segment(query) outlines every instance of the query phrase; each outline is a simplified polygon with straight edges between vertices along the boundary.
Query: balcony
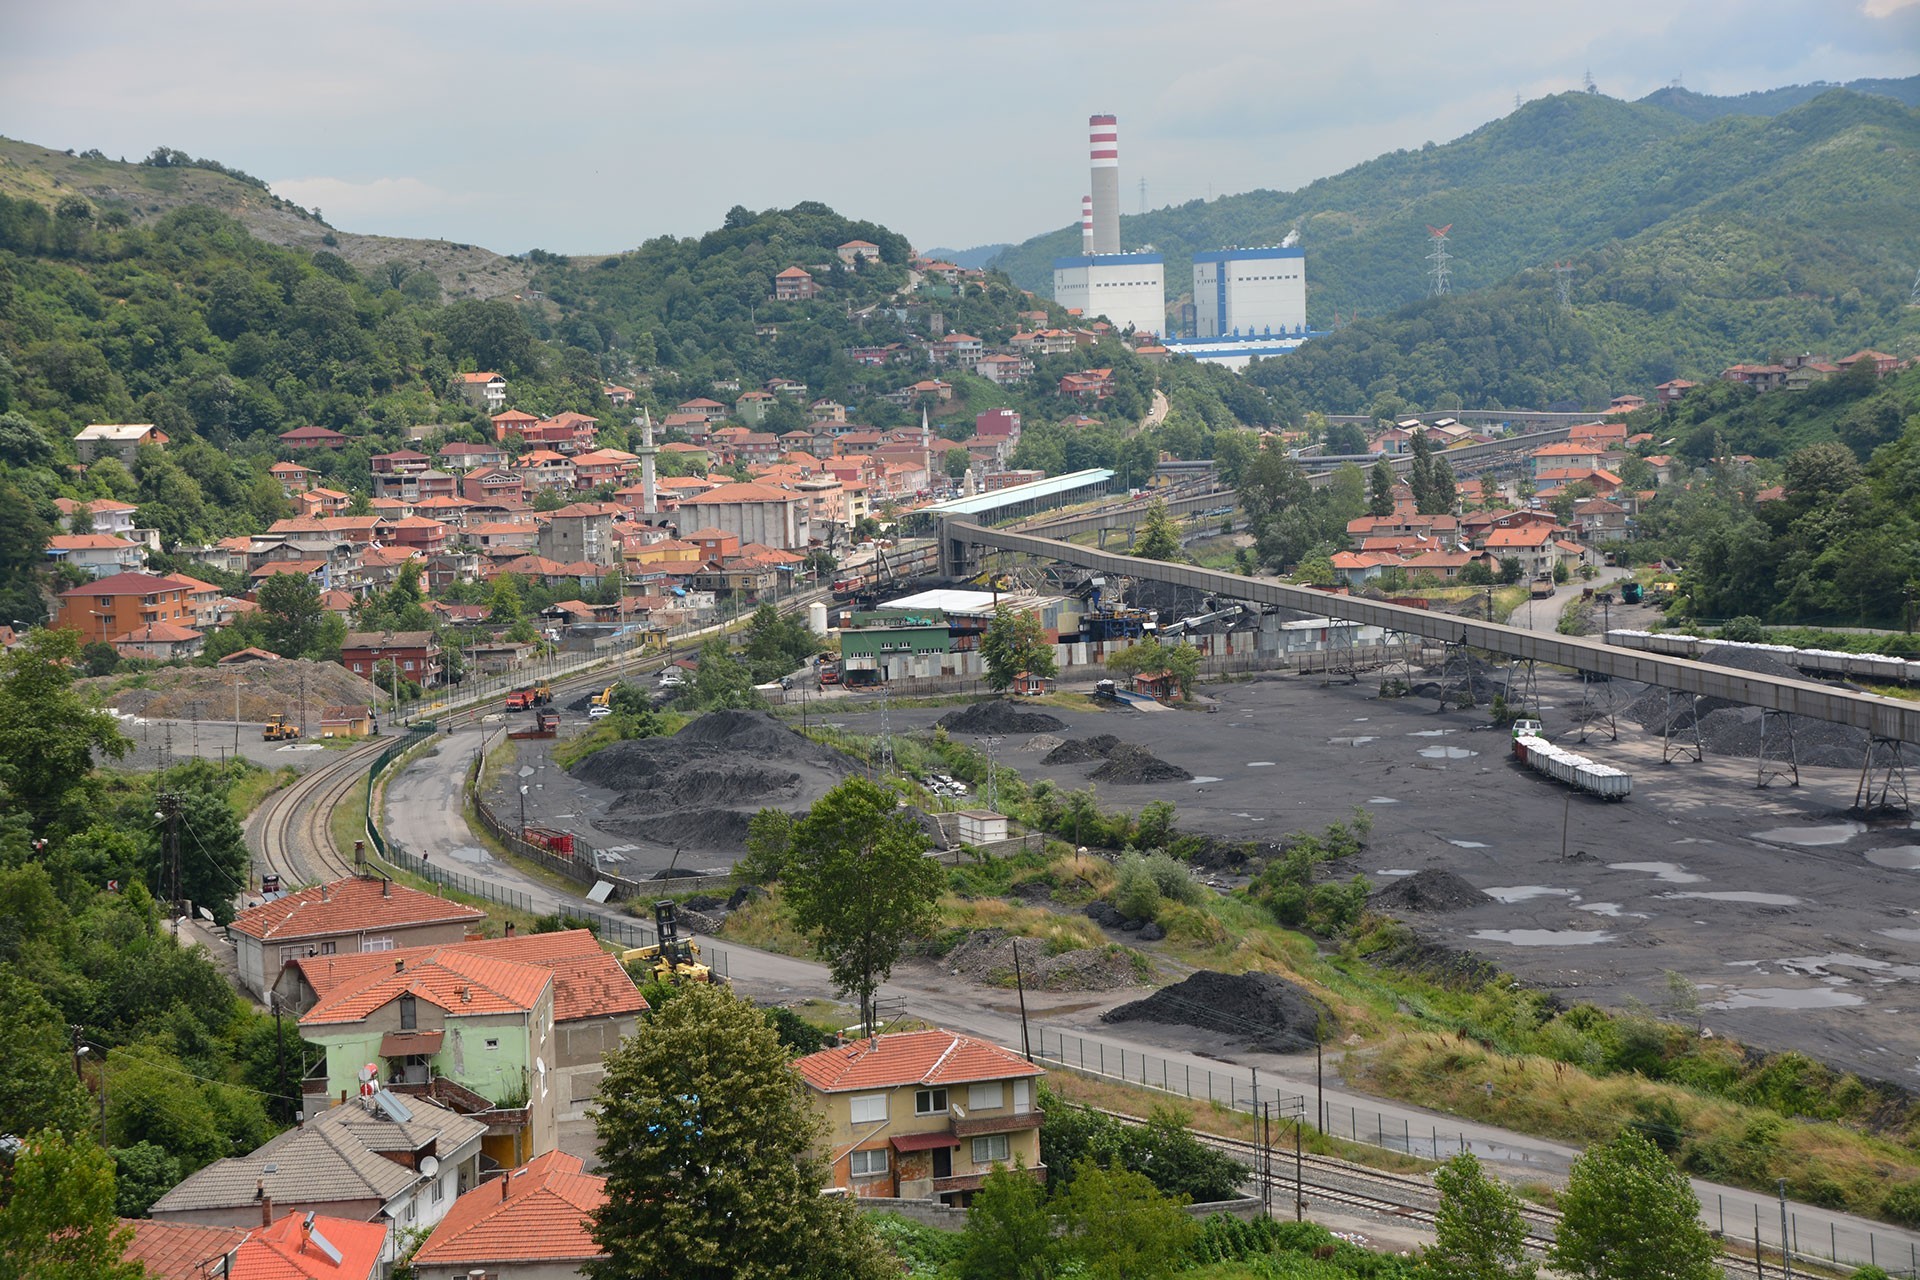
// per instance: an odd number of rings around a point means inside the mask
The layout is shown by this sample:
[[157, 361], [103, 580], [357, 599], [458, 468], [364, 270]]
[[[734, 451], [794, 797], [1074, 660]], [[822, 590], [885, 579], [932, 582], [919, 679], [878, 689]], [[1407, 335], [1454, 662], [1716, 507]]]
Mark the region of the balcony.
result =
[[955, 1118], [951, 1120], [951, 1132], [957, 1138], [967, 1138], [990, 1134], [1007, 1133], [1040, 1128], [1045, 1114], [1037, 1109], [1023, 1112], [1012, 1112], [970, 1115], [963, 1119]]

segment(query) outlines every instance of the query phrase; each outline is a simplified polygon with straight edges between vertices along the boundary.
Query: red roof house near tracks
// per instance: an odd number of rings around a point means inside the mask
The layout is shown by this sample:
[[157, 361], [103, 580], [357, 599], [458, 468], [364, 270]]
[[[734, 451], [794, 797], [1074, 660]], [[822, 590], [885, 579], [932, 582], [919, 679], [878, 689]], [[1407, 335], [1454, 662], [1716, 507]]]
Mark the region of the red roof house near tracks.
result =
[[297, 890], [247, 908], [229, 926], [236, 944], [239, 977], [244, 988], [263, 999], [287, 963], [308, 955], [346, 955], [463, 941], [468, 927], [485, 919], [485, 912], [373, 876], [358, 876]]

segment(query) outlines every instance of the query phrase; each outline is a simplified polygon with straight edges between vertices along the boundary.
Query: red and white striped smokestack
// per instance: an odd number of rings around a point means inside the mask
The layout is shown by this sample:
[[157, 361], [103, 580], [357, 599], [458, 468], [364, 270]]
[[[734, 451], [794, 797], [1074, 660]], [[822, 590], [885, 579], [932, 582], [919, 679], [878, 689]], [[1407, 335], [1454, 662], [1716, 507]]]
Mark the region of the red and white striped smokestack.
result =
[[1093, 250], [1093, 203], [1091, 194], [1082, 197], [1081, 208], [1082, 254], [1090, 254]]
[[1117, 118], [1112, 114], [1092, 115], [1089, 120], [1092, 191], [1092, 253], [1116, 253], [1120, 251], [1119, 220], [1119, 168], [1117, 138]]

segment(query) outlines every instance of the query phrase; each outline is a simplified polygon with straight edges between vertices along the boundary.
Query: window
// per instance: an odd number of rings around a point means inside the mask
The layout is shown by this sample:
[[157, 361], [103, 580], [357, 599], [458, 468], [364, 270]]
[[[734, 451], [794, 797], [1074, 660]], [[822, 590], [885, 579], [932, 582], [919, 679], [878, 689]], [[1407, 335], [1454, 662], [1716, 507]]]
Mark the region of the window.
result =
[[942, 1114], [948, 1111], [947, 1089], [942, 1088], [920, 1090], [915, 1095], [915, 1114], [920, 1116]]
[[322, 941], [320, 945], [320, 954], [325, 955], [334, 955], [336, 952], [336, 943], [333, 941]]
[[854, 1124], [882, 1122], [887, 1119], [887, 1095], [883, 1093], [856, 1095], [850, 1101], [851, 1119]]
[[485, 1049], [491, 1051], [498, 1050], [500, 1041], [496, 1038], [487, 1038], [484, 1043]]
[[868, 1150], [854, 1150], [850, 1156], [850, 1173], [852, 1177], [875, 1177], [885, 1175], [888, 1170], [888, 1151], [884, 1148]]
[[986, 1166], [995, 1163], [1007, 1164], [1010, 1160], [1010, 1149], [1008, 1136], [1004, 1134], [995, 1134], [972, 1139], [972, 1159], [975, 1167]]
[[411, 994], [405, 994], [400, 997], [399, 1006], [400, 1025], [403, 1030], [411, 1030], [417, 1027], [417, 1017], [416, 998]]
[[395, 947], [392, 937], [384, 938], [362, 938], [362, 952], [379, 952], [390, 951]]
[[431, 1185], [431, 1196], [432, 1202], [437, 1204], [442, 1202], [444, 1193], [444, 1178], [436, 1178]]
[[967, 1104], [969, 1109], [974, 1111], [999, 1109], [1003, 1103], [1003, 1087], [999, 1082], [983, 1084], [974, 1084], [969, 1087]]

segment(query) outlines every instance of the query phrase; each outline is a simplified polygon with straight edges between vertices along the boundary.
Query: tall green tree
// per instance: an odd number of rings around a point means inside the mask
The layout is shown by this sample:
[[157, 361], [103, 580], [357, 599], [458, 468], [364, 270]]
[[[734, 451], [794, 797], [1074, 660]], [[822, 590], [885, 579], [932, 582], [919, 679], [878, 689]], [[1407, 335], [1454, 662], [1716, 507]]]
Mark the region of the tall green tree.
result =
[[986, 669], [986, 680], [991, 689], [1004, 690], [1012, 686], [1016, 677], [1022, 673], [1050, 679], [1058, 672], [1053, 645], [1047, 639], [1037, 614], [1027, 610], [1015, 610], [1003, 604], [996, 607], [993, 618], [981, 639], [980, 650]]
[[1607, 1143], [1590, 1147], [1573, 1165], [1561, 1205], [1563, 1217], [1547, 1261], [1555, 1271], [1592, 1280], [1717, 1280], [1716, 1248], [1698, 1218], [1699, 1204], [1685, 1177], [1648, 1138], [1629, 1128]]
[[1164, 501], [1157, 498], [1150, 506], [1133, 542], [1130, 554], [1138, 557], [1160, 561], [1174, 561], [1182, 559], [1181, 545], [1178, 531]]
[[323, 637], [323, 609], [318, 586], [304, 574], [274, 573], [259, 585], [256, 596], [264, 626], [265, 647], [285, 658], [311, 658], [319, 648]]
[[998, 1165], [986, 1177], [969, 1205], [958, 1272], [962, 1280], [1049, 1280], [1056, 1272], [1057, 1245], [1043, 1190], [1020, 1162], [1011, 1169]]
[[1157, 1280], [1181, 1270], [1199, 1227], [1184, 1210], [1185, 1198], [1163, 1196], [1144, 1175], [1123, 1169], [1108, 1169], [1089, 1160], [1076, 1167], [1071, 1185], [1057, 1200], [1057, 1210], [1066, 1229], [1065, 1245], [1089, 1275], [1105, 1280]]
[[764, 705], [754, 689], [754, 678], [750, 668], [733, 657], [724, 638], [712, 635], [701, 645], [694, 679], [685, 698], [686, 705], [703, 711], [757, 709]]
[[1368, 511], [1373, 516], [1383, 518], [1393, 514], [1395, 504], [1394, 491], [1396, 477], [1388, 458], [1383, 455], [1373, 466], [1369, 472]]
[[1145, 673], [1170, 672], [1182, 696], [1188, 695], [1199, 674], [1200, 653], [1197, 649], [1182, 643], [1166, 643], [1155, 637], [1148, 637], [1108, 657], [1108, 669], [1127, 676]]
[[[228, 799], [233, 779], [212, 762], [194, 761], [168, 772], [161, 782], [162, 788], [180, 796], [181, 895], [212, 912], [220, 924], [230, 923], [234, 913], [234, 898], [246, 888], [251, 855], [241, 826]], [[162, 864], [161, 829], [155, 828], [150, 866], [158, 870]]]
[[815, 1147], [820, 1127], [773, 1026], [751, 1005], [721, 986], [687, 986], [608, 1057], [600, 1093], [599, 1148], [608, 1196], [592, 1223], [593, 1237], [608, 1256], [583, 1266], [592, 1280], [633, 1280], [637, 1277], [713, 1280], [833, 1277], [873, 1280], [899, 1272], [857, 1209], [844, 1199], [821, 1196], [827, 1172]]
[[73, 685], [81, 648], [79, 634], [71, 630], [36, 628], [13, 650], [0, 657], [0, 784], [36, 825], [43, 825], [69, 813], [98, 753], [117, 759], [132, 745], [120, 732], [113, 717], [88, 705]]
[[0, 965], [0, 1134], [20, 1135], [44, 1128], [74, 1135], [89, 1125], [88, 1099], [73, 1068], [74, 1045], [58, 1011], [46, 1000], [34, 982], [13, 965]]
[[1518, 1198], [1508, 1187], [1489, 1178], [1475, 1156], [1465, 1151], [1448, 1161], [1434, 1176], [1441, 1198], [1436, 1217], [1436, 1243], [1421, 1255], [1423, 1272], [1435, 1280], [1532, 1280], [1538, 1270], [1525, 1254], [1526, 1227]]
[[17, 1154], [0, 1205], [0, 1280], [142, 1280], [146, 1272], [140, 1263], [123, 1259], [132, 1231], [120, 1225], [115, 1215], [114, 1166], [108, 1154], [88, 1138], [70, 1140], [51, 1130], [32, 1134]]
[[783, 880], [795, 924], [812, 938], [817, 950], [827, 959], [833, 981], [843, 991], [858, 996], [864, 1028], [874, 1026], [873, 996], [899, 957], [906, 940], [930, 931], [938, 918], [934, 907], [945, 880], [939, 866], [923, 856], [930, 842], [917, 822], [899, 807], [893, 791], [857, 776], [826, 792], [794, 827]]

